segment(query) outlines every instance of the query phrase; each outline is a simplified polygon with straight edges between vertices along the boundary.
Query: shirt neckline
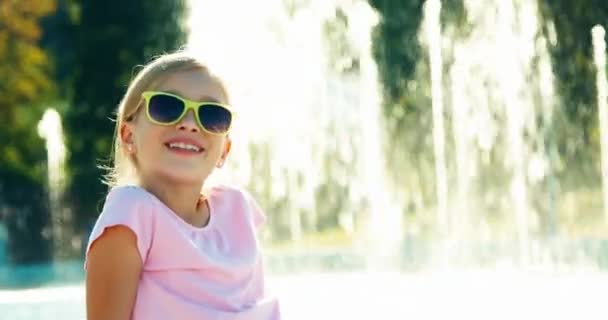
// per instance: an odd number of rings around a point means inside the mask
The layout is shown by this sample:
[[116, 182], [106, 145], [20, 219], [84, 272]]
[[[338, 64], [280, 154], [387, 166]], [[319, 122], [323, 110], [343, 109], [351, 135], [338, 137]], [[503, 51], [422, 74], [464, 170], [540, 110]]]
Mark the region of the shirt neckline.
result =
[[182, 225], [192, 230], [197, 231], [205, 231], [211, 228], [215, 220], [214, 216], [214, 212], [213, 203], [211, 200], [213, 192], [209, 192], [209, 196], [204, 197], [205, 201], [207, 204], [209, 211], [209, 216], [207, 224], [205, 226], [199, 227], [193, 225], [187, 222], [173, 210], [169, 207], [155, 195], [144, 188], [140, 186], [136, 185], [128, 185], [125, 187], [133, 187], [141, 190], [147, 194], [151, 197], [160, 205], [169, 212], [170, 215]]

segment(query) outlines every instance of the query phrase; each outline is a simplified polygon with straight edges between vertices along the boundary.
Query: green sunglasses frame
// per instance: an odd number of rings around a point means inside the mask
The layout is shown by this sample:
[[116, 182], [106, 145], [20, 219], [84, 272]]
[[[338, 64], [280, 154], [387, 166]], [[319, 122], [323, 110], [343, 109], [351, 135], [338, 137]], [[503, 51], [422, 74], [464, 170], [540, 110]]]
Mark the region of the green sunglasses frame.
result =
[[[145, 103], [145, 111], [148, 120], [155, 124], [167, 126], [173, 125], [181, 121], [188, 111], [189, 110], [193, 110], [196, 121], [200, 128], [205, 132], [212, 135], [227, 135], [230, 131], [236, 114], [235, 113], [230, 106], [214, 102], [204, 102], [190, 100], [171, 93], [159, 91], [146, 91], [142, 93]], [[185, 107], [181, 114], [176, 120], [169, 122], [161, 122], [156, 120], [150, 115], [149, 104], [151, 98], [159, 95], [170, 96], [183, 102]], [[231, 116], [231, 121], [230, 125], [225, 132], [217, 133], [219, 132], [213, 132], [207, 129], [202, 123], [199, 116], [199, 109], [207, 106], [218, 106], [227, 110]]]

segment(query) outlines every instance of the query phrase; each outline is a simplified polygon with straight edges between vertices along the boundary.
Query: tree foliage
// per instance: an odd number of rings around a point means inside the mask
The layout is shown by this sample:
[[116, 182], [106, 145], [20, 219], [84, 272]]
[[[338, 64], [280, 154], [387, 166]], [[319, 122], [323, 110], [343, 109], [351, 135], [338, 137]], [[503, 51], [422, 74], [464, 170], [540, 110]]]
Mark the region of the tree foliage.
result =
[[2, 122], [0, 129], [0, 218], [8, 225], [9, 239], [9, 248], [14, 262], [31, 262], [48, 258], [48, 249], [42, 230], [48, 218], [48, 207], [45, 200], [45, 149], [43, 141], [37, 135], [36, 127], [45, 106], [41, 103], [53, 94], [52, 70], [50, 66], [49, 57], [39, 44], [42, 33], [40, 21], [55, 9], [55, 0], [24, 0], [22, 1], [0, 1], [0, 80], [0, 118]]
[[65, 119], [67, 129], [69, 156], [69, 166], [71, 173], [70, 193], [74, 202], [74, 207], [80, 226], [84, 226], [97, 216], [106, 190], [100, 181], [104, 172], [98, 168], [100, 164], [109, 165], [114, 122], [110, 120], [135, 70], [135, 66], [143, 64], [154, 56], [177, 48], [184, 45], [185, 31], [183, 27], [184, 5], [183, 1], [166, 0], [155, 0], [121, 1], [117, 0], [103, 1], [79, 1], [79, 17], [75, 24], [75, 45], [74, 74], [72, 86], [73, 91]]
[[8, 228], [11, 256], [15, 262], [29, 262], [48, 259], [49, 255], [49, 212], [46, 187], [46, 153], [44, 142], [37, 134], [37, 125], [45, 108], [54, 107], [62, 113], [68, 151], [68, 199], [74, 200], [73, 207], [77, 224], [82, 226], [96, 217], [105, 191], [101, 182], [102, 172], [98, 167], [110, 154], [113, 129], [113, 113], [133, 74], [135, 66], [143, 64], [153, 56], [184, 46], [185, 36], [184, 19], [185, 1], [159, 0], [118, 1], [46, 0], [0, 0], [0, 108], [3, 124], [0, 129], [0, 217]]
[[[599, 148], [598, 137], [596, 83], [595, 79], [596, 69], [593, 58], [593, 50], [591, 34], [591, 29], [598, 24], [608, 27], [608, 2], [600, 0], [575, 1], [561, 0], [543, 1], [539, 0], [539, 5], [544, 23], [543, 29], [545, 37], [551, 40], [550, 53], [561, 107], [566, 116], [571, 128], [569, 132], [568, 143], [561, 143], [563, 153], [574, 159], [589, 158], [591, 152], [596, 153]], [[595, 148], [588, 148], [592, 143]]]

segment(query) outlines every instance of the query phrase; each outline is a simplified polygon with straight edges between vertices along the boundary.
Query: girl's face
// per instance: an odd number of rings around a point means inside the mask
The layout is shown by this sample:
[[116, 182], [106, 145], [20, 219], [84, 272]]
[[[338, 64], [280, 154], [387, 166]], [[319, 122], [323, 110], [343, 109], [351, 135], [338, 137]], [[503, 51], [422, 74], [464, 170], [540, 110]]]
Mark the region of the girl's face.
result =
[[[125, 152], [132, 155], [136, 163], [138, 174], [142, 177], [154, 179], [158, 178], [180, 184], [199, 184], [206, 179], [215, 167], [221, 165], [230, 151], [231, 141], [226, 135], [213, 135], [206, 132], [198, 125], [192, 109], [177, 123], [173, 125], [161, 125], [153, 123], [148, 119], [145, 113], [145, 106], [142, 104], [136, 114], [134, 120], [123, 125], [120, 132]], [[188, 70], [174, 73], [166, 77], [154, 90], [171, 93], [193, 101], [227, 104], [227, 99], [222, 85], [202, 70]], [[193, 150], [189, 145], [194, 146], [199, 150]]]

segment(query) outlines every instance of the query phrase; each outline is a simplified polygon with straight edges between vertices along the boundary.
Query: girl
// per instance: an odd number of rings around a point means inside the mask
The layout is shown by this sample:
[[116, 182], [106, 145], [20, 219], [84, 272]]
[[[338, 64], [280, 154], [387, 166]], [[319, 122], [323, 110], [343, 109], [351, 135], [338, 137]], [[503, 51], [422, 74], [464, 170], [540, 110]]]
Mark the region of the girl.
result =
[[280, 318], [278, 302], [265, 296], [262, 262], [255, 231], [264, 221], [264, 214], [248, 192], [227, 186], [203, 187], [206, 179], [215, 168], [221, 168], [230, 152], [231, 144], [229, 134], [234, 116], [225, 87], [220, 79], [195, 57], [185, 52], [177, 52], [159, 57], [143, 68], [132, 81], [118, 108], [116, 129], [114, 167], [109, 177], [110, 190], [101, 213], [90, 236], [85, 254], [87, 319], [181, 319], [223, 319], [272, 320]]

